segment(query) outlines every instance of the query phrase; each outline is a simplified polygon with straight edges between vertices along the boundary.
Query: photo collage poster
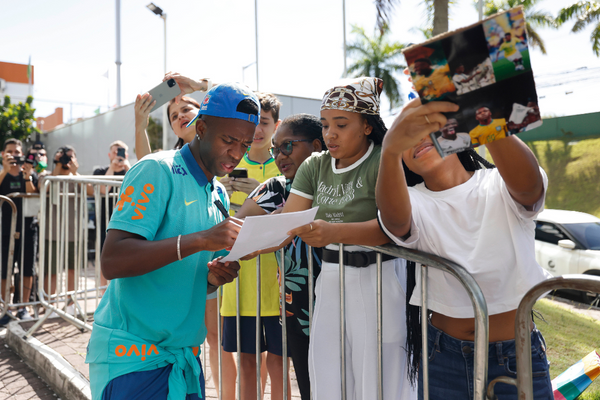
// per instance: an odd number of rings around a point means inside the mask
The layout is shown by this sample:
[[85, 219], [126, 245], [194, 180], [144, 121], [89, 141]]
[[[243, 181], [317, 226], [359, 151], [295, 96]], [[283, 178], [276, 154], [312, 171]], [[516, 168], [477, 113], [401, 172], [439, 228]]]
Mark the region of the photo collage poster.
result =
[[474, 25], [432, 39], [422, 44], [410, 46], [404, 53], [415, 87], [423, 104], [432, 101], [449, 101], [460, 105], [459, 112], [446, 113], [447, 123], [440, 131], [431, 136], [437, 140], [436, 147], [442, 156], [462, 151], [470, 146], [475, 147], [521, 132], [533, 129], [542, 124], [533, 75], [522, 6], [495, 15]]

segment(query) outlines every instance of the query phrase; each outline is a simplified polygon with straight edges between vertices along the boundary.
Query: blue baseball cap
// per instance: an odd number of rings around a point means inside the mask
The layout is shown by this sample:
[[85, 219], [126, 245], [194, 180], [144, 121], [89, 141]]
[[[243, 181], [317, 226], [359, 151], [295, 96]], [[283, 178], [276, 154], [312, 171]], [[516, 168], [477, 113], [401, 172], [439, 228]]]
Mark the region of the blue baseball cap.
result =
[[[225, 83], [212, 87], [206, 95], [195, 118], [186, 127], [191, 126], [202, 115], [207, 115], [216, 117], [238, 119], [251, 122], [258, 126], [260, 119], [260, 103], [257, 96], [251, 90], [244, 86], [234, 83]], [[257, 114], [249, 114], [239, 110], [240, 103], [247, 99], [253, 101], [257, 106], [258, 111]]]

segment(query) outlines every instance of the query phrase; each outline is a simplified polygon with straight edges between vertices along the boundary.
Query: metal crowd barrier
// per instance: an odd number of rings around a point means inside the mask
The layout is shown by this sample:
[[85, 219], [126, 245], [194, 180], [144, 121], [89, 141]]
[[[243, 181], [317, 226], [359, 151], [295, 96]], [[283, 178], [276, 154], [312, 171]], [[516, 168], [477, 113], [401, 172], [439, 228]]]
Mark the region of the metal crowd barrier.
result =
[[[0, 308], [0, 318], [5, 316], [11, 306], [9, 306], [10, 300], [10, 289], [14, 267], [14, 256], [15, 236], [17, 220], [17, 209], [15, 203], [8, 197], [0, 195], [0, 230], [1, 232], [2, 211], [2, 207], [5, 202], [9, 204], [11, 208], [11, 213], [10, 236], [8, 253], [6, 265], [2, 265], [0, 260], [0, 274], [5, 267], [7, 270], [7, 274], [5, 287], [1, 289], [4, 297], [0, 296], [0, 303], [2, 303], [2, 308]], [[2, 254], [2, 241], [0, 241], [0, 254]]]
[[543, 294], [553, 290], [570, 289], [590, 291], [600, 293], [600, 277], [596, 277], [591, 275], [575, 274], [570, 274], [551, 278], [536, 285], [528, 291], [521, 301], [517, 310], [515, 327], [516, 349], [517, 378], [505, 377], [500, 377], [495, 379], [489, 383], [487, 393], [488, 398], [492, 400], [497, 398], [494, 394], [494, 385], [499, 382], [510, 384], [517, 386], [518, 396], [519, 400], [533, 400], [531, 345], [531, 314], [532, 308], [535, 303]]
[[[109, 209], [114, 208], [123, 176], [74, 176], [45, 176], [40, 196], [38, 289], [39, 301], [46, 313], [32, 326], [25, 336], [30, 336], [54, 313], [81, 329], [93, 330], [88, 317], [97, 308], [100, 298], [107, 286], [101, 277], [101, 266], [100, 262], [102, 202], [105, 207], [105, 225], [110, 220]], [[95, 202], [95, 227], [96, 239], [93, 247], [95, 251], [95, 262], [88, 266], [88, 230], [89, 226], [88, 203], [88, 192], [93, 195]]]
[[[423, 340], [422, 365], [424, 372], [424, 400], [429, 399], [428, 378], [427, 283], [427, 268], [439, 269], [455, 277], [464, 287], [472, 302], [475, 316], [474, 381], [474, 400], [485, 400], [488, 360], [488, 317], [487, 306], [482, 292], [475, 280], [464, 268], [453, 262], [440, 257], [419, 251], [391, 245], [375, 246], [359, 246], [377, 252], [377, 297], [378, 393], [377, 400], [383, 400], [383, 395], [382, 332], [383, 321], [382, 302], [382, 253], [422, 264], [421, 285], [423, 299], [422, 316], [422, 336]], [[341, 335], [340, 346], [341, 390], [343, 400], [347, 399], [345, 373], [345, 270], [343, 262], [344, 245], [340, 245], [340, 330]], [[285, 256], [283, 249], [279, 251], [281, 259], [280, 266], [280, 290], [283, 354], [283, 398], [287, 400], [288, 386], [287, 349], [287, 339], [285, 305]], [[257, 400], [262, 399], [261, 384], [261, 373], [260, 334], [261, 324], [260, 320], [261, 274], [260, 257], [257, 257], [257, 307], [256, 330], [256, 362]], [[236, 278], [236, 292], [237, 310], [236, 317], [237, 327], [236, 336], [239, 351], [241, 342], [240, 336], [239, 278]], [[312, 248], [309, 247], [308, 274], [309, 293], [314, 293]], [[238, 400], [241, 394], [240, 371], [240, 352], [238, 351], [237, 358], [238, 363], [237, 374], [236, 393]], [[222, 373], [221, 356], [222, 346], [219, 350], [219, 400], [222, 400]], [[312, 325], [314, 302], [309, 302], [309, 333]], [[218, 337], [221, 338], [220, 296], [218, 296]]]
[[[39, 193], [16, 193], [6, 194], [11, 199], [21, 199], [22, 205], [22, 214], [16, 217], [21, 219], [21, 231], [15, 236], [15, 240], [19, 240], [21, 250], [19, 260], [20, 271], [19, 276], [19, 282], [15, 282], [15, 287], [19, 287], [19, 298], [13, 298], [13, 303], [11, 307], [19, 308], [27, 306], [33, 306], [34, 312], [34, 317], [37, 318], [39, 301], [32, 301], [23, 298], [24, 288], [24, 272], [25, 265], [26, 243], [29, 241], [37, 241], [37, 237], [29, 238], [28, 236], [29, 230], [26, 226], [26, 218], [37, 218], [39, 213]], [[32, 282], [30, 296], [33, 290], [36, 283]], [[36, 274], [34, 269], [33, 279], [35, 279]], [[33, 243], [34, 248], [38, 243]], [[34, 266], [36, 262], [34, 258], [33, 261]], [[35, 252], [31, 255], [35, 257]]]

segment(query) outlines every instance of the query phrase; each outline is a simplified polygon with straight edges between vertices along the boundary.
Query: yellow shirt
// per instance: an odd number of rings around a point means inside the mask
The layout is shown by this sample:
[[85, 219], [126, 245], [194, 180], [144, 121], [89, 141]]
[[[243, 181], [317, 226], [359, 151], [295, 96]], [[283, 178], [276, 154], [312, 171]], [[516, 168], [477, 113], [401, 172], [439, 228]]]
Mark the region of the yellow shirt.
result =
[[452, 80], [449, 76], [450, 71], [448, 64], [440, 67], [435, 68], [428, 77], [417, 75], [415, 81], [415, 87], [421, 96], [428, 100], [432, 100], [439, 97], [445, 93], [457, 91]]
[[[277, 264], [274, 253], [260, 255], [261, 261], [261, 316], [279, 316], [279, 285], [277, 277]], [[256, 280], [256, 259], [245, 261], [240, 261], [240, 269], [238, 278], [240, 282], [240, 316], [256, 316], [256, 301], [257, 297]], [[249, 178], [255, 179], [262, 183], [270, 178], [281, 174], [272, 158], [263, 164], [249, 160], [247, 152], [237, 168], [247, 168]], [[223, 286], [223, 296], [221, 310], [222, 316], [236, 316], [236, 280]], [[248, 194], [241, 192], [234, 192], [230, 202], [242, 205]]]
[[512, 37], [510, 42], [505, 41], [500, 45], [498, 50], [499, 52], [504, 51], [505, 58], [506, 57], [510, 56], [515, 53], [516, 53], [517, 49], [517, 44], [520, 42], [514, 37]]
[[487, 125], [479, 125], [469, 132], [470, 137], [473, 144], [478, 144], [483, 145], [505, 137], [506, 137], [506, 123], [505, 119], [493, 119], [491, 123]]

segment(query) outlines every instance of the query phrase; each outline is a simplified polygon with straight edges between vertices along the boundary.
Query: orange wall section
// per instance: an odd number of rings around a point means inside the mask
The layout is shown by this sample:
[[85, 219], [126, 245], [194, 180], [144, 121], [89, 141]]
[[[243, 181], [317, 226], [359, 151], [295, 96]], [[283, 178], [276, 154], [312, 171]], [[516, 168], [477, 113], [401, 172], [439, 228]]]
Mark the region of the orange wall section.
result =
[[[28, 66], [27, 64], [19, 64], [4, 62], [0, 62], [0, 78], [1, 78], [8, 82], [15, 83], [22, 83], [27, 84], [29, 83], [27, 74]], [[34, 67], [32, 64], [32, 79], [31, 83], [34, 84]]]
[[63, 108], [59, 107], [60, 108], [56, 108], [54, 113], [46, 117], [38, 117], [36, 120], [36, 124], [38, 128], [44, 132], [49, 131], [62, 124], [63, 124]]

